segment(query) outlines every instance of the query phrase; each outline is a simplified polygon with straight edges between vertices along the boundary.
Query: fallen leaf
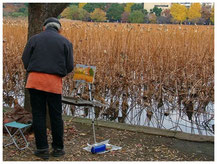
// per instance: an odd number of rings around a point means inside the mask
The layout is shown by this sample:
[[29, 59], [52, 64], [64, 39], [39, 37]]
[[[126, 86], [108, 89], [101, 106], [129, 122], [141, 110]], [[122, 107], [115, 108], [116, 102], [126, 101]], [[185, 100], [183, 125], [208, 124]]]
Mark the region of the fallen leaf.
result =
[[85, 133], [80, 133], [81, 137], [82, 136], [88, 135]]

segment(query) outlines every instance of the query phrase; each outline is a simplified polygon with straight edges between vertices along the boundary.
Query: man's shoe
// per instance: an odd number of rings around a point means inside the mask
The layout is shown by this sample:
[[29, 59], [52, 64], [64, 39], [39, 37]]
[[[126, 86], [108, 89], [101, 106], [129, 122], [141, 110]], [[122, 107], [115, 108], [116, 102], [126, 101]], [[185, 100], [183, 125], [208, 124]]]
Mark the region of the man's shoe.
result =
[[37, 149], [34, 153], [34, 155], [41, 158], [45, 160], [49, 159], [49, 151], [47, 150], [43, 150]]
[[62, 149], [54, 149], [52, 153], [50, 154], [54, 157], [59, 157], [64, 155], [65, 153], [66, 152]]

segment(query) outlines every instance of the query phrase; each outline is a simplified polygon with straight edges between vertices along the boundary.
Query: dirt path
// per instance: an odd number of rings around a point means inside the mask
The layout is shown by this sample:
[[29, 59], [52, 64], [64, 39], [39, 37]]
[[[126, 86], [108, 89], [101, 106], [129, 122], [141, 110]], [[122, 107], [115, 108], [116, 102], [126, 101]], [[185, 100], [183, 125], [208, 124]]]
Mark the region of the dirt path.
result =
[[[67, 121], [65, 127], [65, 146], [66, 156], [58, 158], [50, 157], [48, 161], [214, 161], [214, 143], [206, 143], [192, 142], [180, 140], [172, 138], [157, 136], [153, 135], [149, 135], [142, 133], [132, 132], [108, 128], [100, 127], [96, 127], [96, 136], [98, 142], [105, 140], [110, 139], [110, 143], [114, 145], [120, 146], [123, 148], [120, 150], [111, 152], [103, 154], [94, 155], [82, 149], [84, 147], [89, 143], [93, 143], [92, 127], [89, 125]], [[35, 148], [34, 145], [34, 141], [30, 141], [30, 150], [18, 151], [14, 146], [10, 146], [3, 149], [3, 161], [40, 161], [41, 159], [34, 156], [32, 153]], [[49, 136], [49, 141], [51, 144], [51, 139]]]

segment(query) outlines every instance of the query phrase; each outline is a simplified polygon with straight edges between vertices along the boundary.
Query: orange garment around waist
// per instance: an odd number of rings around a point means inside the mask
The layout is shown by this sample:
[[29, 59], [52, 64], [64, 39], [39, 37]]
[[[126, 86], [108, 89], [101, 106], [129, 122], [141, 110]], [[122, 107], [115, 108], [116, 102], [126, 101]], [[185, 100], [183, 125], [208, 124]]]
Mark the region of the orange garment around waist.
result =
[[28, 76], [27, 82], [26, 84], [26, 88], [30, 88], [40, 90], [57, 94], [62, 94], [62, 78], [60, 76], [56, 75], [49, 74], [37, 72], [30, 72]]

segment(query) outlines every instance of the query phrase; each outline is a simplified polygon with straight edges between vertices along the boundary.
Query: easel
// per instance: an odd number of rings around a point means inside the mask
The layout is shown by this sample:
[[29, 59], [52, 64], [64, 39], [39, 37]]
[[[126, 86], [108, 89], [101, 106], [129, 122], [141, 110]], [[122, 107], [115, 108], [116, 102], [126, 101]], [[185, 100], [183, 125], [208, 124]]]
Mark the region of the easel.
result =
[[[68, 104], [78, 106], [85, 106], [90, 108], [92, 112], [92, 124], [93, 132], [94, 144], [98, 143], [96, 142], [95, 125], [95, 112], [94, 107], [98, 106], [101, 107], [105, 107], [108, 105], [100, 103], [99, 101], [93, 100], [92, 92], [93, 86], [93, 82], [95, 74], [96, 67], [92, 66], [88, 66], [77, 64], [74, 73], [73, 79], [76, 83], [75, 85], [75, 89], [69, 97], [67, 96], [62, 96], [62, 102]], [[84, 69], [89, 69], [90, 67], [94, 70], [93, 73], [94, 73], [92, 77], [93, 77], [93, 80], [90, 82], [85, 79], [79, 78], [78, 77], [79, 74], [82, 74], [78, 71]], [[76, 92], [77, 90], [77, 95], [82, 95], [84, 92], [84, 85], [87, 84], [88, 86], [89, 97], [89, 101], [81, 98], [75, 98]]]

